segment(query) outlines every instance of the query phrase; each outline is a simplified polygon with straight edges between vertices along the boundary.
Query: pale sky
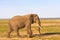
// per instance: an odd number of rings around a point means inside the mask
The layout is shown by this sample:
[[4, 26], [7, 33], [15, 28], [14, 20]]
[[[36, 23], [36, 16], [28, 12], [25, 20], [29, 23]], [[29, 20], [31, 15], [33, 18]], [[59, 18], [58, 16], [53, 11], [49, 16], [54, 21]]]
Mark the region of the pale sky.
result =
[[60, 18], [60, 0], [0, 0], [0, 18], [10, 18], [16, 15], [23, 15], [31, 13], [38, 14], [40, 18]]

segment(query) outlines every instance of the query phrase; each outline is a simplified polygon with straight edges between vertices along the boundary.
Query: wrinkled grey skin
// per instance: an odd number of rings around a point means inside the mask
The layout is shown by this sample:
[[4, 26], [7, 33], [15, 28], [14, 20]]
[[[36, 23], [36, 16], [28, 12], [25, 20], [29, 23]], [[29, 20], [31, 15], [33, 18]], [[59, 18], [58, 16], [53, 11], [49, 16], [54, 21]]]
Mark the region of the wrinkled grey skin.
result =
[[19, 29], [21, 29], [25, 27], [26, 27], [26, 32], [27, 30], [28, 37], [32, 37], [32, 35], [31, 24], [36, 23], [38, 23], [38, 30], [40, 34], [40, 29], [41, 23], [40, 25], [40, 20], [37, 14], [27, 14], [29, 15], [19, 16], [15, 16], [11, 19], [9, 21], [9, 26], [10, 24], [9, 29], [8, 36], [9, 38], [12, 31], [16, 31], [18, 37], [20, 37], [19, 33]]

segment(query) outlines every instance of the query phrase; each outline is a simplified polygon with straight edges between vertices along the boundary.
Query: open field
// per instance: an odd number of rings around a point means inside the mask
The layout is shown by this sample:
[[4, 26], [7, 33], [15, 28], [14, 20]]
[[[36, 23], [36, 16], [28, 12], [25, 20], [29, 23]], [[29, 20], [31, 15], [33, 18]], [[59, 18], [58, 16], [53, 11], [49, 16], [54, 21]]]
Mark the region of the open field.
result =
[[27, 36], [26, 29], [25, 28], [20, 30], [21, 38], [19, 38], [17, 37], [15, 32], [12, 32], [11, 35], [12, 38], [7, 38], [8, 29], [10, 29], [8, 27], [10, 26], [8, 24], [9, 20], [0, 20], [0, 40], [21, 40], [19, 39], [24, 40], [60, 40], [60, 19], [41, 19], [41, 26], [42, 24], [41, 29], [41, 34], [40, 36], [37, 30], [38, 29], [36, 25], [38, 24], [32, 24], [33, 37], [32, 38], [28, 38]]

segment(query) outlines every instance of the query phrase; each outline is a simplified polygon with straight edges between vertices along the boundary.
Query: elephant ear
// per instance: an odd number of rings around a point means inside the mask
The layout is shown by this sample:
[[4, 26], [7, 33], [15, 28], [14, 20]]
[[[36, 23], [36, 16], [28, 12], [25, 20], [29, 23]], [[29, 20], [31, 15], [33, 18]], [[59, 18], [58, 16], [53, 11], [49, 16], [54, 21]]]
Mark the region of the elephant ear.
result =
[[34, 14], [30, 14], [30, 20], [33, 25], [34, 22]]

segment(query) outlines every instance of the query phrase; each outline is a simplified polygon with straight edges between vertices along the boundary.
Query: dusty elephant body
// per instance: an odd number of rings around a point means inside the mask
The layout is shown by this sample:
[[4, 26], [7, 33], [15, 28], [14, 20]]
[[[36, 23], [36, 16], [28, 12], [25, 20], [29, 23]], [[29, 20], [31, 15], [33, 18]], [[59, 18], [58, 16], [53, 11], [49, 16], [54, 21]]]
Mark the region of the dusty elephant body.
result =
[[16, 31], [18, 37], [20, 37], [19, 33], [19, 29], [26, 27], [27, 32], [29, 35], [29, 37], [32, 37], [32, 33], [31, 26], [32, 23], [38, 23], [39, 25], [38, 30], [40, 34], [40, 26], [41, 26], [39, 17], [37, 16], [39, 15], [34, 14], [30, 14], [28, 15], [20, 16], [16, 16], [11, 19], [10, 18], [9, 24], [10, 26], [8, 34], [8, 36], [9, 38], [12, 31]]

